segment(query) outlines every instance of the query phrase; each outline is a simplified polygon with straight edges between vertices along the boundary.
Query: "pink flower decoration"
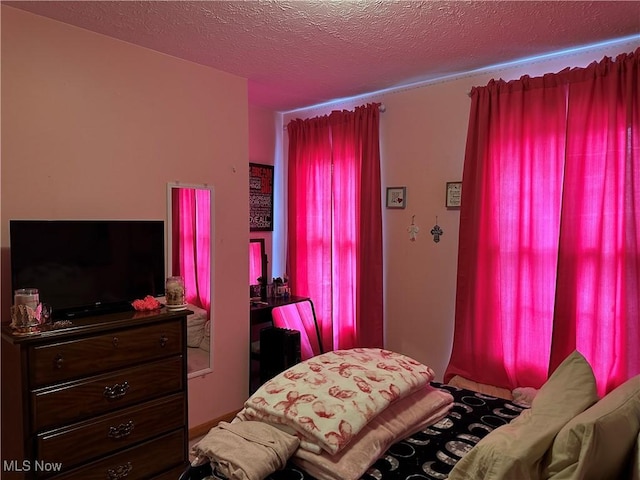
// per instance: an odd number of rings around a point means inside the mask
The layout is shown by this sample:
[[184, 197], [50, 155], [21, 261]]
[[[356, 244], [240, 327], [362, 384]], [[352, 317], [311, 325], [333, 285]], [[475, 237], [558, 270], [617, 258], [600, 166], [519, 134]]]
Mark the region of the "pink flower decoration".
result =
[[155, 310], [161, 308], [161, 303], [155, 298], [149, 295], [142, 299], [133, 300], [132, 304], [133, 308], [137, 311], [146, 311]]

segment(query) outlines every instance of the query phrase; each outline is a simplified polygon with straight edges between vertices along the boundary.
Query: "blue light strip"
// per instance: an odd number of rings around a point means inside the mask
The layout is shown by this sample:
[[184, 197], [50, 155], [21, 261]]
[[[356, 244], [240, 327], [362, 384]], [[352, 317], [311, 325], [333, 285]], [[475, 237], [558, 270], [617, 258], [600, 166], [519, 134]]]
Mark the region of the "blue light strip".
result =
[[640, 41], [640, 34], [637, 34], [629, 36], [601, 42], [557, 51], [492, 65], [476, 69], [435, 78], [428, 80], [397, 86], [363, 94], [334, 100], [310, 106], [279, 113], [287, 114], [314, 109], [318, 109], [340, 104], [352, 102], [360, 99], [379, 96], [387, 93], [399, 91], [406, 89], [415, 88], [445, 81], [482, 73], [489, 71], [498, 70], [555, 58], [584, 52], [595, 49], [599, 49], [635, 41]]

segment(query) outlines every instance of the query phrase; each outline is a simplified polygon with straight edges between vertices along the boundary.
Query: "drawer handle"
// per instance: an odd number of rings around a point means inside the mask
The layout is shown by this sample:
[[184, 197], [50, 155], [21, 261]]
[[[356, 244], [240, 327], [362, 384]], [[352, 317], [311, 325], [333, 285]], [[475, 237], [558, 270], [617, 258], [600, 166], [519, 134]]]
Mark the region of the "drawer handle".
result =
[[55, 358], [54, 362], [54, 366], [56, 369], [60, 369], [63, 367], [64, 359], [63, 355], [60, 353], [58, 353]]
[[169, 340], [169, 339], [166, 335], [162, 335], [160, 338], [160, 344], [161, 348], [164, 348], [167, 344]]
[[118, 337], [113, 337], [112, 341], [112, 345], [116, 348], [118, 347], [119, 341]]
[[126, 464], [120, 465], [118, 467], [107, 470], [107, 475], [109, 480], [119, 480], [127, 477], [133, 468], [132, 464], [128, 461]]
[[110, 386], [105, 387], [103, 394], [107, 399], [112, 400], [120, 398], [124, 396], [127, 392], [129, 388], [129, 383], [126, 381], [121, 384], [117, 384]]
[[114, 439], [121, 439], [126, 437], [130, 435], [134, 428], [134, 422], [131, 420], [126, 423], [122, 423], [116, 427], [111, 425], [109, 428], [108, 437]]

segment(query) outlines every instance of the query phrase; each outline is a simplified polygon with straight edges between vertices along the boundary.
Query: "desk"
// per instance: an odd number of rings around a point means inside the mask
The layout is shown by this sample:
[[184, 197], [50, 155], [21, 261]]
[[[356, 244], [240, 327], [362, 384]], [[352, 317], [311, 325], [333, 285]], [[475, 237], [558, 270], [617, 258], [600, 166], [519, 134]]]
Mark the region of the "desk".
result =
[[264, 301], [250, 301], [250, 371], [249, 388], [250, 394], [254, 392], [260, 384], [260, 362], [259, 357], [251, 353], [253, 349], [251, 344], [255, 342], [259, 342], [260, 332], [261, 329], [273, 325], [272, 310], [277, 307], [309, 300], [309, 297], [292, 296], [284, 297], [269, 298]]

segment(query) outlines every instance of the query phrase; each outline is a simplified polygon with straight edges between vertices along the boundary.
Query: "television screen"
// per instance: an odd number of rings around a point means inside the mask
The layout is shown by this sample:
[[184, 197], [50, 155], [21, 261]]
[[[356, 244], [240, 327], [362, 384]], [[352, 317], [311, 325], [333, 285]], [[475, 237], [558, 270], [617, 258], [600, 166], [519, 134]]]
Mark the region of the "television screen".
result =
[[10, 247], [12, 288], [38, 288], [41, 302], [51, 305], [54, 319], [69, 318], [131, 309], [131, 301], [148, 295], [159, 296], [164, 295], [165, 266], [164, 221], [107, 220], [10, 220]]

